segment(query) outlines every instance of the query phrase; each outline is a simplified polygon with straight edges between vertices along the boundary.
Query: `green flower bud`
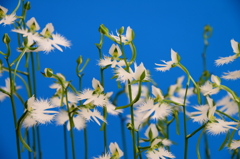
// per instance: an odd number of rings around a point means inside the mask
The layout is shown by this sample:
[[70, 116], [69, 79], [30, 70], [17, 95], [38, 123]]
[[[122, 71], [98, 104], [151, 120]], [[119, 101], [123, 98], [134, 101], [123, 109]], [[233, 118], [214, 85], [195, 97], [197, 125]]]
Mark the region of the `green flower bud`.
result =
[[124, 27], [122, 26], [118, 31], [119, 34], [122, 35], [124, 31]]
[[133, 128], [132, 124], [131, 123], [127, 123], [126, 127], [127, 125], [127, 129], [132, 130]]
[[81, 54], [77, 59], [76, 61], [78, 65], [82, 64], [82, 60], [83, 62]]
[[31, 6], [30, 8], [30, 2], [29, 1], [25, 3], [24, 6], [25, 11], [26, 10], [30, 10]]
[[7, 33], [5, 33], [2, 39], [2, 40], [5, 44], [9, 44], [11, 40], [10, 39], [10, 38]]
[[45, 77], [52, 77], [53, 75], [53, 70], [49, 68], [46, 68], [44, 69]]
[[108, 34], [109, 32], [108, 28], [107, 28], [102, 24], [101, 24], [98, 30], [100, 33], [104, 34]]

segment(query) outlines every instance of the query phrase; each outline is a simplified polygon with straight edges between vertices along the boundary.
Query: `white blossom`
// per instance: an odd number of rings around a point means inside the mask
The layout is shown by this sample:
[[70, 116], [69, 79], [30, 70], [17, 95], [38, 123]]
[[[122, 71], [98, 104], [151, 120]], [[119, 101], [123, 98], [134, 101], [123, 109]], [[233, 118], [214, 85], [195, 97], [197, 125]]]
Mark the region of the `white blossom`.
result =
[[150, 159], [157, 159], [161, 158], [162, 159], [171, 158], [175, 158], [175, 157], [172, 153], [165, 149], [161, 147], [160, 146], [157, 150], [149, 151], [148, 151], [146, 156]]
[[237, 128], [230, 125], [238, 125], [238, 123], [234, 122], [228, 122], [220, 119], [216, 119], [216, 122], [214, 122], [208, 123], [206, 128], [208, 133], [212, 135], [218, 135], [222, 133], [226, 133], [229, 129], [233, 129], [237, 130]]
[[231, 56], [225, 57], [221, 57], [217, 60], [215, 60], [215, 64], [218, 66], [220, 66], [226, 64], [227, 64], [234, 61], [239, 55], [240, 51], [239, 53], [238, 42], [236, 42], [233, 38], [231, 41], [231, 44], [233, 51], [235, 54]]
[[154, 68], [158, 71], [160, 71], [164, 72], [168, 70], [170, 70], [170, 69], [174, 63], [178, 63], [177, 53], [173, 50], [171, 48], [171, 61], [167, 61], [167, 62], [163, 60], [161, 61], [166, 64], [156, 64], [155, 62], [155, 65], [160, 66], [162, 67], [160, 67]]
[[240, 78], [240, 70], [235, 70], [237, 71], [228, 72], [224, 72], [224, 75], [221, 77], [228, 80], [230, 80], [228, 79], [235, 80]]

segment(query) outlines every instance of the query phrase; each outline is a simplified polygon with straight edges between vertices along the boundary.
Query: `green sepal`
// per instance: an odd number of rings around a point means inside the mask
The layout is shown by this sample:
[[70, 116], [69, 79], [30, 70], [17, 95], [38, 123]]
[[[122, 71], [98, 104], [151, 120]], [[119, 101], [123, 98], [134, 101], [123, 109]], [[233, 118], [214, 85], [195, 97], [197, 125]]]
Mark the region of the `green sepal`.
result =
[[140, 77], [141, 82], [146, 76], [146, 74], [144, 70]]

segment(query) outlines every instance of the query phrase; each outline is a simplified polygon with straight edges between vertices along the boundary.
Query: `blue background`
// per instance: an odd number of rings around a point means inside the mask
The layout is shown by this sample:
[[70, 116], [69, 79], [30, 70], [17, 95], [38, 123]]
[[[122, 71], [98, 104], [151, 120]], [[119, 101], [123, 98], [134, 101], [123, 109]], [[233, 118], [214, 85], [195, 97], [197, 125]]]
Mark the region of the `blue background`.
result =
[[[213, 35], [209, 40], [209, 46], [207, 52], [207, 67], [210, 72], [216, 75], [221, 76], [224, 72], [237, 70], [239, 68], [238, 59], [233, 63], [219, 67], [214, 66], [214, 61], [220, 57], [229, 56], [233, 54], [230, 41], [233, 38], [240, 43], [240, 22], [239, 1], [235, 0], [229, 1], [224, 0], [180, 1], [152, 1], [136, 1], [132, 0], [128, 1], [95, 1], [91, 0], [85, 1], [41, 0], [36, 1], [31, 1], [31, 10], [27, 12], [27, 20], [34, 16], [42, 29], [43, 29], [47, 23], [53, 23], [56, 32], [66, 37], [72, 44], [71, 48], [67, 48], [62, 52], [56, 50], [48, 54], [40, 53], [41, 65], [41, 72], [47, 67], [53, 69], [55, 73], [60, 72], [77, 87], [78, 81], [75, 71], [77, 56], [82, 55], [84, 59], [89, 58], [91, 59], [85, 71], [83, 88], [91, 88], [91, 81], [93, 77], [100, 79], [99, 67], [97, 65], [98, 55], [98, 51], [94, 44], [99, 42], [100, 36], [98, 30], [99, 25], [103, 24], [109, 28], [113, 33], [122, 26], [126, 27], [129, 26], [134, 30], [136, 36], [134, 42], [137, 49], [137, 63], [144, 62], [145, 67], [151, 71], [152, 77], [158, 84], [159, 88], [166, 92], [169, 85], [175, 83], [176, 78], [184, 74], [180, 69], [176, 68], [170, 70], [164, 73], [155, 71], [155, 67], [154, 63], [160, 63], [160, 60], [170, 60], [170, 49], [173, 48], [181, 57], [181, 63], [188, 68], [194, 79], [198, 79], [203, 69], [201, 54], [203, 50], [203, 28], [207, 23], [213, 27]], [[17, 158], [14, 129], [10, 100], [8, 99], [0, 104], [1, 109], [0, 114], [0, 158]], [[43, 158], [64, 158], [63, 139], [62, 127], [54, 124], [40, 125], [42, 142]], [[89, 122], [88, 125], [89, 129], [88, 133], [89, 141], [89, 158], [96, 157], [102, 153], [103, 149], [103, 133], [99, 131], [100, 127], [95, 123]], [[224, 134], [217, 136], [209, 136], [212, 158], [220, 158], [225, 159], [230, 157], [227, 148], [219, 152], [218, 149], [224, 138]], [[109, 115], [108, 124], [108, 143], [117, 141], [122, 149], [119, 125], [120, 121], [117, 117], [113, 117]], [[43, 78], [39, 71], [37, 74], [37, 81], [38, 97], [45, 98], [50, 98], [55, 92], [48, 87], [54, 80], [47, 78]], [[171, 147], [172, 153], [178, 158], [182, 158], [183, 154], [183, 129], [181, 129], [181, 136], [175, 136], [175, 127], [173, 123], [171, 129], [170, 139], [178, 144]], [[83, 158], [83, 131], [75, 131], [75, 145], [77, 158]], [[1, 36], [6, 32], [10, 34], [11, 40], [13, 58], [19, 54], [15, 51], [17, 44], [15, 33], [11, 33], [12, 26], [0, 26]], [[189, 158], [196, 158], [195, 147], [198, 135], [197, 133], [190, 141], [189, 148]], [[239, 80], [233, 81], [222, 80], [223, 84], [228, 86], [239, 94]], [[9, 9], [9, 13], [13, 11], [17, 3], [17, 0], [11, 0], [5, 1], [1, 0], [1, 5]], [[108, 56], [108, 51], [112, 43], [109, 39], [105, 38], [103, 49], [103, 54]], [[107, 92], [117, 90], [114, 80], [109, 80], [105, 88]], [[130, 158], [133, 158], [129, 151], [132, 151], [131, 140], [128, 130], [126, 130], [128, 137], [128, 153]], [[193, 124], [190, 120], [188, 130], [189, 133], [199, 127], [198, 123]], [[23, 112], [22, 106], [18, 102], [18, 107], [17, 114], [19, 118]], [[4, 86], [4, 80], [8, 73], [4, 73], [0, 80], [0, 86]], [[112, 70], [105, 71], [106, 79], [109, 79], [112, 75]], [[227, 94], [223, 92], [213, 98], [217, 99]], [[127, 103], [127, 99], [123, 96], [121, 105]], [[5, 52], [5, 47], [1, 42], [0, 50]], [[24, 61], [23, 60], [19, 69], [24, 70]], [[23, 158], [27, 158], [26, 150], [23, 154]], [[23, 88], [19, 93], [26, 94]], [[126, 52], [130, 52], [130, 48], [126, 47]], [[196, 105], [196, 101], [194, 98], [192, 105]], [[28, 96], [23, 95], [26, 101]], [[19, 80], [16, 84], [21, 85]], [[202, 157], [204, 152], [202, 147]]]

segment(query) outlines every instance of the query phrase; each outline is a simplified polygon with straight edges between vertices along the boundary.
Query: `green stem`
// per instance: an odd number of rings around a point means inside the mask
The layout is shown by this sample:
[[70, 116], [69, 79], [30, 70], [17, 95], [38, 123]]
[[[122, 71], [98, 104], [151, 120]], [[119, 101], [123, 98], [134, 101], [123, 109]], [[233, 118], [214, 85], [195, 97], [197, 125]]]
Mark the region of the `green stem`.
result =
[[[10, 96], [12, 108], [13, 117], [14, 119], [14, 125], [16, 130], [17, 126], [17, 120], [16, 109], [14, 99], [14, 98], [13, 94], [15, 90], [14, 86], [15, 87], [12, 77], [11, 67], [9, 61], [7, 57], [6, 60], [9, 70], [10, 86]], [[16, 138], [16, 142], [18, 157], [18, 159], [21, 159], [20, 148], [19, 138], [17, 132], [17, 131], [15, 132]]]
[[21, 2], [21, 0], [18, 0], [18, 3], [16, 7], [12, 13], [12, 14], [15, 13], [16, 13], [16, 12], [20, 6]]
[[[85, 151], [84, 156], [85, 159], [88, 159], [88, 142], [87, 131], [87, 127], [85, 127], [84, 130], [84, 147]], [[81, 93], [82, 89], [82, 76], [77, 74], [79, 78], [79, 90]], [[80, 105], [82, 105], [82, 100], [80, 100]]]
[[123, 117], [122, 118], [122, 114], [119, 114], [121, 128], [122, 142], [124, 153], [124, 158], [127, 159], [128, 159], [127, 147], [126, 142], [126, 138], [124, 128], [125, 125], [124, 122], [125, 121]]
[[[33, 87], [33, 91], [36, 99], [37, 95], [36, 80], [35, 65], [33, 53], [32, 51], [30, 54], [31, 59], [32, 71]], [[36, 129], [37, 141], [38, 147], [38, 151], [39, 159], [43, 158], [42, 157], [41, 145], [40, 132], [39, 126], [37, 124]]]
[[[102, 124], [102, 128], [101, 129], [105, 130], [103, 131], [104, 135], [103, 133], [104, 137], [104, 151], [108, 150], [107, 149], [107, 131], [106, 124], [105, 122]], [[101, 33], [100, 43], [98, 47], [97, 46], [99, 54], [99, 59], [102, 59], [102, 49], [103, 39], [104, 37]], [[100, 68], [100, 72], [101, 84], [104, 89], [104, 70], [101, 66]], [[103, 107], [103, 116], [105, 121], [107, 120], [107, 108], [105, 107]]]
[[[71, 136], [72, 150], [72, 155], [73, 159], [76, 159], [75, 150], [74, 141], [74, 137], [73, 126], [74, 128], [73, 118], [70, 113], [70, 109], [68, 103], [68, 101], [67, 88], [65, 90], [66, 100], [66, 104], [68, 112], [68, 114], [70, 125], [70, 132]], [[64, 87], [61, 88], [64, 89]]]
[[67, 123], [65, 123], [63, 127], [64, 135], [64, 145], [65, 155], [65, 159], [68, 159], [68, 150], [67, 137]]
[[183, 108], [184, 122], [184, 142], [185, 140], [184, 145], [184, 159], [187, 159], [188, 153], [188, 145], [187, 130], [187, 125], [186, 110], [186, 101], [188, 89], [190, 83], [190, 79], [188, 77], [188, 81], [186, 85], [186, 89], [184, 97], [184, 101], [183, 106], [184, 104]]
[[25, 111], [24, 113], [20, 118], [18, 122], [18, 125], [16, 131], [20, 139], [20, 140], [25, 148], [29, 151], [32, 152], [31, 148], [29, 147], [27, 143], [26, 143], [22, 137], [21, 133], [21, 129], [23, 121], [24, 121], [28, 114], [28, 111]]
[[206, 126], [207, 123], [204, 124], [193, 132], [191, 134], [187, 135], [187, 139], [191, 137], [199, 131]]
[[236, 122], [240, 122], [227, 114], [218, 110], [215, 110], [219, 113], [222, 114], [232, 120]]
[[200, 144], [202, 136], [204, 132], [204, 130], [203, 130], [200, 135], [198, 139], [197, 145], [196, 146], [196, 150], [198, 159], [201, 159], [200, 150]]
[[[116, 109], [123, 109], [131, 106], [139, 100], [141, 96], [141, 92], [142, 82], [140, 79], [138, 86], [138, 91], [137, 95], [134, 100], [133, 100], [128, 104], [124, 106], [120, 106], [115, 108]], [[130, 82], [129, 83], [130, 85]]]

